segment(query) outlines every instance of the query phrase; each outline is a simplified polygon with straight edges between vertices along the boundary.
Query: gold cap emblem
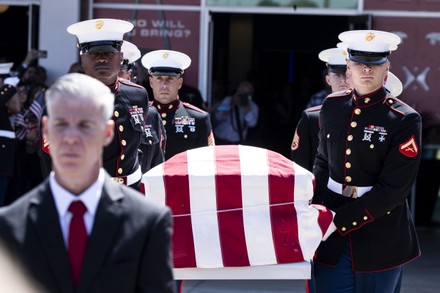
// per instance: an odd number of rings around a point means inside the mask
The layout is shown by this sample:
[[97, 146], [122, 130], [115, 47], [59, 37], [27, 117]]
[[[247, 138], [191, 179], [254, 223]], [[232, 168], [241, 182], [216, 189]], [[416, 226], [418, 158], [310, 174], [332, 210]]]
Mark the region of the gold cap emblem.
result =
[[367, 33], [365, 40], [368, 42], [370, 42], [375, 38], [375, 34], [372, 32], [368, 32], [370, 33]]
[[95, 28], [98, 30], [100, 30], [104, 25], [104, 21], [102, 20], [97, 20], [95, 24]]
[[164, 52], [166, 53], [163, 53], [162, 57], [164, 58], [162, 59], [167, 59], [169, 57], [169, 53], [168, 52]]

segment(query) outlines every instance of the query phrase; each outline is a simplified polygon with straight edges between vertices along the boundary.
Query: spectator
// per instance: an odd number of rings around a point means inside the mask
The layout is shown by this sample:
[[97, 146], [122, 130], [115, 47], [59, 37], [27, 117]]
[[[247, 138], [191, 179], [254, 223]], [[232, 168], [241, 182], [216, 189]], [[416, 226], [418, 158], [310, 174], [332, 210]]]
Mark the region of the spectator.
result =
[[259, 109], [256, 103], [252, 99], [254, 93], [253, 90], [253, 85], [247, 81], [242, 81], [238, 86], [236, 91], [233, 95], [225, 97], [217, 106], [214, 106], [212, 116], [214, 128], [214, 134], [218, 144], [245, 144], [249, 128], [252, 128], [256, 126], [258, 121]]

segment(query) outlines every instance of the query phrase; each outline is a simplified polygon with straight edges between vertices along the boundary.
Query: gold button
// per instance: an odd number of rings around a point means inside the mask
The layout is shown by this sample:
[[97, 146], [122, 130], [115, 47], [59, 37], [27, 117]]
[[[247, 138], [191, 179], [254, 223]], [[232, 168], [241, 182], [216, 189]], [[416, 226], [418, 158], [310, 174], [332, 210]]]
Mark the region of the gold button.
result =
[[351, 149], [347, 149], [346, 152], [347, 155], [350, 155], [351, 153]]
[[123, 146], [126, 146], [126, 141], [124, 140], [122, 140], [121, 143]]
[[347, 169], [351, 168], [351, 163], [350, 162], [346, 162], [345, 166], [347, 167], [345, 168], [349, 168]]
[[369, 217], [365, 216], [364, 215], [363, 220], [367, 221], [365, 220], [368, 220], [368, 218]]
[[119, 131], [122, 132], [123, 132], [124, 128], [121, 124], [119, 127]]
[[374, 149], [375, 145], [374, 147], [374, 144], [370, 144], [370, 147], [369, 145], [370, 149]]
[[161, 116], [162, 118], [166, 118], [167, 117], [167, 113], [162, 113]]
[[326, 134], [328, 135], [325, 137], [330, 138], [330, 134]]
[[390, 214], [392, 212], [388, 211], [387, 214]]
[[5, 145], [3, 143], [2, 148], [5, 148]]
[[189, 137], [185, 134], [184, 137], [185, 138]]
[[347, 230], [346, 227], [342, 227], [341, 230], [344, 232]]
[[346, 182], [348, 183], [352, 181], [352, 178], [350, 176], [346, 176], [345, 179]]
[[149, 144], [152, 145], [152, 140], [149, 140]]
[[367, 105], [370, 101], [370, 98], [365, 98], [364, 101]]
[[353, 227], [354, 226], [357, 226], [357, 222], [352, 222]]
[[125, 159], [125, 155], [123, 153], [120, 157], [121, 160], [124, 160]]
[[118, 111], [114, 111], [114, 115], [115, 117], [119, 117], [119, 112]]
[[162, 120], [162, 124], [165, 126], [167, 123], [167, 121], [166, 120]]
[[347, 137], [348, 141], [352, 141], [353, 139], [353, 135], [350, 135]]
[[123, 169], [121, 168], [118, 169], [118, 174], [122, 174], [123, 173]]
[[355, 113], [356, 115], [360, 115], [362, 111], [360, 110], [362, 109], [357, 108], [356, 110], [355, 108]]
[[171, 105], [168, 106], [168, 109], [172, 109], [173, 107], [172, 103]]
[[353, 121], [352, 123], [351, 121], [351, 127], [354, 128], [357, 126], [357, 122]]
[[159, 110], [161, 110], [161, 105], [156, 105]]
[[391, 104], [395, 101], [392, 100], [390, 99], [387, 101]]

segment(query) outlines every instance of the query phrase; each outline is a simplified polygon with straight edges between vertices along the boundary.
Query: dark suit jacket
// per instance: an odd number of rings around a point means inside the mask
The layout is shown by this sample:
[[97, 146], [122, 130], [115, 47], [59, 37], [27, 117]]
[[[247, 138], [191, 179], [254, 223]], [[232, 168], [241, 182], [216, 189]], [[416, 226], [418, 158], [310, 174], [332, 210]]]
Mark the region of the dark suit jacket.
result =
[[107, 175], [96, 213], [93, 227], [86, 250], [77, 290], [74, 289], [73, 280], [65, 244], [63, 240], [59, 219], [52, 193], [47, 179], [41, 184], [11, 205], [0, 209], [0, 238], [22, 261], [32, 277], [50, 292], [61, 292], [65, 293], [82, 292], [174, 292], [174, 283], [172, 273], [171, 242], [172, 229], [170, 209], [159, 206], [145, 198], [135, 190], [114, 182]]

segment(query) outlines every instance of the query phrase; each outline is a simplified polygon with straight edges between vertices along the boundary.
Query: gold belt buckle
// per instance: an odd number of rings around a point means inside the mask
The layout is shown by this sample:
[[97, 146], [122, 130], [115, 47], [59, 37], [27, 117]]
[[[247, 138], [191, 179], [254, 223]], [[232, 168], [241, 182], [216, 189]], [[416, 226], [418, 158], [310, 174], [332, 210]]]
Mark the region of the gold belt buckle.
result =
[[343, 196], [351, 198], [358, 198], [358, 187], [356, 186], [348, 186], [348, 185], [344, 187], [342, 193]]

